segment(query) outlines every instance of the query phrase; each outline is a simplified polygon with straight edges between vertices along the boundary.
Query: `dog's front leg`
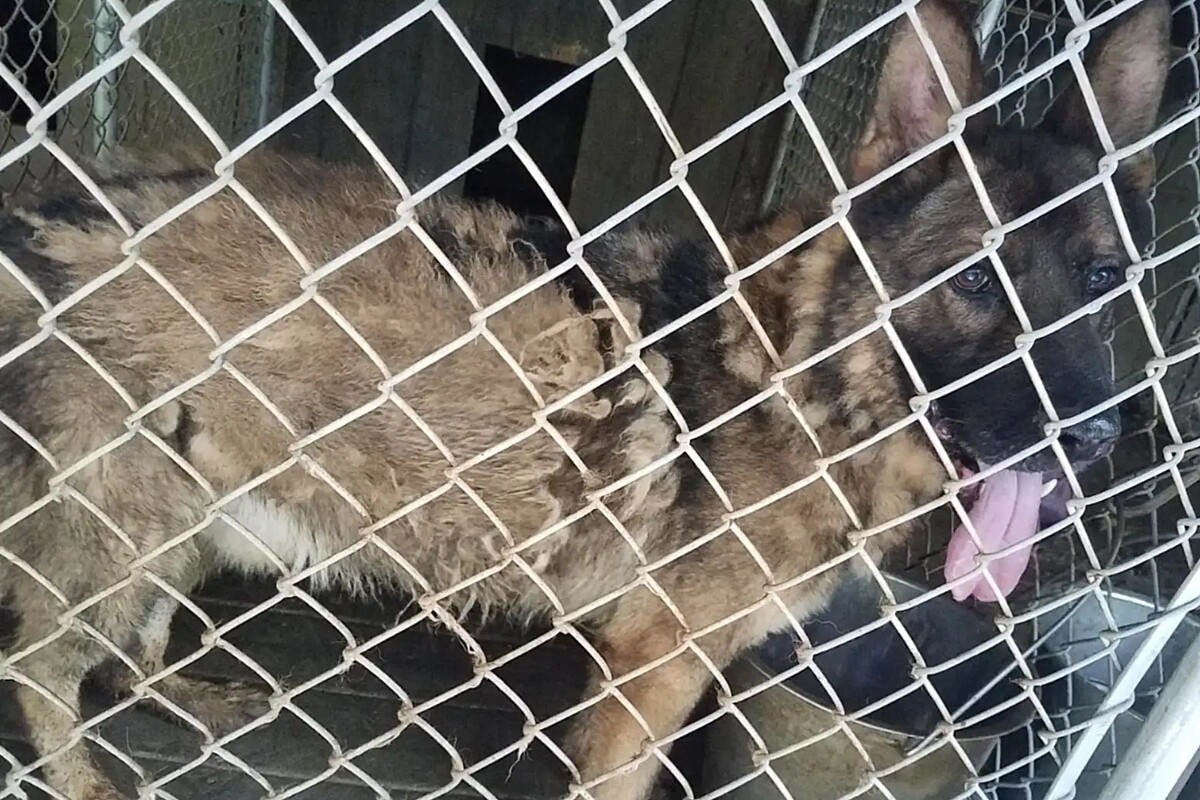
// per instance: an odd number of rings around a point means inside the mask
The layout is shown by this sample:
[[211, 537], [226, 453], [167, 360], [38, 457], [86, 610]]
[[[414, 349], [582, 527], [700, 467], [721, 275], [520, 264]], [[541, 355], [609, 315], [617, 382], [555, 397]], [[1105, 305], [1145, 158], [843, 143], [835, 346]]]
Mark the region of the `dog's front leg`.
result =
[[[684, 641], [680, 624], [656, 599], [629, 613], [621, 613], [597, 632], [597, 646], [613, 678], [606, 681], [598, 668], [594, 670], [587, 698], [603, 697], [578, 716], [568, 738], [568, 752], [574, 760], [585, 786], [595, 800], [644, 800], [650, 792], [670, 744], [656, 744], [680, 729], [714, 675], [701, 659], [680, 643]], [[730, 647], [726, 637], [720, 633], [706, 637], [698, 643], [719, 668], [724, 667]], [[644, 607], [652, 604], [660, 606], [650, 611]]]

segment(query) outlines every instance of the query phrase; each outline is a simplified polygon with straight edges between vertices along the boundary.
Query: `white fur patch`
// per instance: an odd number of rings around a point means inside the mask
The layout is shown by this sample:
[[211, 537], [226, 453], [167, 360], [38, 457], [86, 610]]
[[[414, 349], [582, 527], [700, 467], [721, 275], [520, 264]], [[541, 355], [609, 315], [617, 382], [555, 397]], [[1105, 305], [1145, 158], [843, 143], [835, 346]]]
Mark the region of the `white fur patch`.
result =
[[[287, 509], [271, 501], [251, 496], [242, 496], [225, 507], [230, 515], [293, 571], [302, 569], [328, 556], [327, 547], [323, 547], [311, 529], [305, 526]], [[242, 532], [219, 520], [207, 528], [206, 537], [220, 560], [230, 567], [250, 572], [264, 571], [275, 572], [275, 565], [262, 548]]]

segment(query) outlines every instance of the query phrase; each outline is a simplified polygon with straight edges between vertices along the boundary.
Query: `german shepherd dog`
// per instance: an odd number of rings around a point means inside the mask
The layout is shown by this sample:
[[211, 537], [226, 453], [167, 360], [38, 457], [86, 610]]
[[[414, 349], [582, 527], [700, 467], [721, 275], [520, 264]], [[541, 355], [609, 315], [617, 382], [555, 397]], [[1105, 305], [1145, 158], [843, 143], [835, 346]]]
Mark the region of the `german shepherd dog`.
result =
[[[982, 376], [973, 373], [1012, 352], [1023, 325], [986, 257], [950, 275], [947, 269], [979, 251], [990, 226], [964, 162], [951, 143], [910, 164], [851, 204], [852, 237], [837, 224], [787, 249], [818, 218], [789, 210], [731, 243], [740, 266], [779, 250], [779, 258], [735, 287], [715, 247], [634, 230], [612, 232], [577, 250], [558, 223], [520, 218], [497, 207], [430, 201], [397, 223], [398, 193], [377, 173], [255, 154], [236, 163], [235, 184], [217, 184], [200, 162], [150, 158], [97, 168], [105, 205], [82, 188], [39, 197], [8, 213], [0, 225], [0, 410], [1, 589], [19, 621], [2, 676], [13, 681], [49, 786], [70, 800], [112, 800], [120, 796], [74, 734], [81, 680], [123, 650], [117, 686], [178, 705], [216, 734], [268, 710], [258, 692], [160, 674], [174, 599], [216, 567], [287, 574], [358, 592], [405, 591], [428, 609], [476, 610], [583, 625], [602, 658], [565, 746], [594, 798], [636, 800], [650, 791], [664, 750], [713, 676], [742, 650], [821, 607], [849, 562], [878, 558], [907, 532], [897, 521], [974, 474], [975, 508], [953, 541], [946, 574], [956, 596], [992, 599], [1012, 589], [1025, 563], [1044, 482], [1105, 456], [1120, 432], [1103, 342], [1105, 312], [1041, 330], [1120, 287], [1128, 260], [1101, 185], [1006, 234], [998, 252], [1038, 339], [1028, 353], [1061, 420], [1054, 444], [1039, 447], [1050, 413], [1020, 358]], [[1081, 91], [1075, 86], [1037, 130], [1002, 130], [977, 114], [964, 139], [999, 219], [1013, 220], [1096, 175], [1102, 150]], [[1107, 26], [1088, 47], [1086, 67], [1096, 104], [1117, 148], [1143, 139], [1156, 122], [1167, 66], [1169, 11], [1164, 0], [1149, 0]], [[952, 108], [914, 26], [904, 19], [890, 37], [871, 118], [852, 158], [852, 178], [866, 180], [947, 133]], [[917, 14], [964, 106], [982, 96], [982, 69], [968, 27], [937, 0], [924, 0]], [[1125, 161], [1112, 182], [1136, 223], [1154, 168], [1142, 155]], [[863, 256], [879, 274], [902, 353], [878, 321], [881, 302]], [[978, 378], [913, 409], [908, 399], [967, 377]], [[645, 339], [691, 311], [694, 319], [662, 336]], [[755, 325], [728, 294], [735, 288], [762, 326]], [[514, 303], [498, 300], [532, 284]]]

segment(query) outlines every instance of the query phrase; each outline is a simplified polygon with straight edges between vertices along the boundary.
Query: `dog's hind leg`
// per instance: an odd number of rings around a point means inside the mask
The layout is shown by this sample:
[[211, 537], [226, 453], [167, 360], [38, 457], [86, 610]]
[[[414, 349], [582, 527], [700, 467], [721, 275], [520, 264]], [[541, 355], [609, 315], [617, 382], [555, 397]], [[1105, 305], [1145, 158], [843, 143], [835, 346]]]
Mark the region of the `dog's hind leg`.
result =
[[[270, 692], [264, 688], [229, 682], [214, 682], [185, 676], [176, 672], [156, 678], [167, 669], [166, 654], [172, 622], [179, 610], [179, 602], [163, 592], [154, 601], [140, 626], [137, 659], [138, 666], [150, 682], [150, 686], [166, 700], [191, 715], [215, 737], [228, 733], [268, 712]], [[138, 682], [134, 673], [123, 664], [114, 661], [108, 677], [112, 689], [119, 695], [130, 695]], [[178, 714], [152, 697], [147, 697], [141, 704], [146, 709], [175, 723], [183, 723]], [[190, 593], [204, 576], [197, 568], [175, 587], [183, 594]]]
[[49, 785], [72, 800], [120, 800], [120, 794], [87, 753], [85, 742], [75, 739], [75, 731], [80, 721], [79, 695], [81, 683], [89, 670], [105, 658], [102, 646], [82, 643], [77, 634], [68, 634], [62, 638], [19, 661], [19, 673], [22, 677], [16, 691], [17, 700], [27, 720], [32, 742], [40, 756], [50, 758], [42, 767]]
[[[17, 683], [16, 698], [25, 718], [31, 740], [40, 757], [48, 760], [42, 766], [48, 785], [72, 800], [119, 800], [121, 795], [88, 754], [81, 726], [80, 687], [85, 677], [97, 666], [113, 655], [104, 640], [122, 649], [131, 646], [138, 607], [145, 596], [145, 586], [136, 584], [119, 590], [72, 619], [58, 617], [64, 609], [49, 598], [38, 583], [24, 576], [14, 580], [13, 607], [20, 617], [11, 654], [13, 658], [7, 677]], [[51, 580], [61, 575], [44, 575]], [[95, 638], [88, 628], [100, 634]]]
[[[5, 544], [28, 566], [8, 570], [7, 586], [11, 608], [19, 620], [4, 677], [17, 683], [16, 696], [49, 786], [71, 800], [115, 800], [120, 794], [90, 756], [85, 738], [102, 735], [98, 725], [81, 728], [80, 685], [90, 672], [112, 657], [137, 658], [141, 628], [162, 591], [157, 583], [176, 585], [193, 568], [198, 556], [197, 544], [189, 538], [162, 549], [163, 543], [201, 522], [206, 497], [197, 486], [152, 446], [136, 438], [101, 459], [74, 473], [63, 498], [40, 507], [7, 532]], [[91, 444], [80, 434], [69, 440], [84, 448]]]

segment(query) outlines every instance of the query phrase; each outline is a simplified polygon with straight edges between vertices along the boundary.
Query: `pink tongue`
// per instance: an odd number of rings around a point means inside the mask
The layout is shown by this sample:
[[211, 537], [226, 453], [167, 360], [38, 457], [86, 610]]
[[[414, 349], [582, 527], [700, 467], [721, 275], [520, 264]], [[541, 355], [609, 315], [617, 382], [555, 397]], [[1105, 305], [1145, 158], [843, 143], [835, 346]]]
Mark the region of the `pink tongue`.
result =
[[[986, 554], [992, 553], [1029, 539], [1037, 532], [1042, 485], [1042, 474], [1004, 470], [983, 481], [978, 498], [968, 514]], [[980, 550], [964, 525], [959, 525], [953, 533], [948, 547], [945, 577], [948, 583], [975, 570]], [[1032, 547], [1025, 547], [987, 563], [987, 568], [1003, 595], [1007, 596], [1016, 586], [1028, 563]], [[972, 595], [983, 601], [998, 600], [981, 570], [973, 576], [954, 586], [952, 592], [955, 599], [961, 601]]]

